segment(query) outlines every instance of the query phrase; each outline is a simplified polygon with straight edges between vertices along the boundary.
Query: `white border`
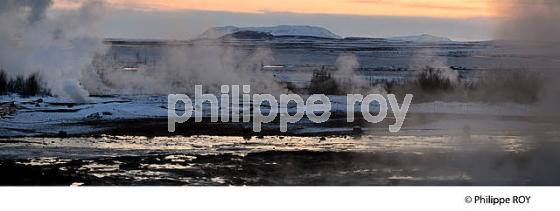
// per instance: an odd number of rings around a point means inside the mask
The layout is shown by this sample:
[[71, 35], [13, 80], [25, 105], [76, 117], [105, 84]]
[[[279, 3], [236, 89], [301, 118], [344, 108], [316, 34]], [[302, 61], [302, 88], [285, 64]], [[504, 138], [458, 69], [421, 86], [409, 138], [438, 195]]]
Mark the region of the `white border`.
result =
[[[58, 211], [71, 210], [182, 210], [257, 210], [261, 211], [316, 210], [455, 210], [558, 210], [558, 196], [560, 196], [560, 188], [556, 187], [173, 187], [169, 188], [159, 187], [113, 187], [109, 188], [101, 187], [86, 188], [80, 187], [75, 188], [55, 187], [44, 188], [40, 187], [27, 187], [21, 188], [5, 187], [0, 189], [0, 210], [54, 210]], [[492, 195], [496, 197], [503, 197], [517, 195], [531, 195], [531, 200], [529, 204], [513, 204], [498, 206], [483, 204], [469, 204], [465, 202], [465, 196]]]

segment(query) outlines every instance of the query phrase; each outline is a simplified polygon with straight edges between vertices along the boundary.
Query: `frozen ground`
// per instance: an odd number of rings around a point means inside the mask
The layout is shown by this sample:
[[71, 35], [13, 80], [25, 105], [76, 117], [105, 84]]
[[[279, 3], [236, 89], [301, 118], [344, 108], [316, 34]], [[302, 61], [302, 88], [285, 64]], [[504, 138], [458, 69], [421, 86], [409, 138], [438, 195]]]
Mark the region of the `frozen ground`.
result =
[[166, 106], [166, 98], [160, 97], [91, 97], [92, 103], [76, 104], [69, 100], [60, 98], [50, 97], [41, 97], [21, 98], [18, 96], [14, 95], [12, 96], [1, 96], [2, 102], [14, 102], [17, 107], [17, 112], [11, 115], [4, 117], [0, 123], [0, 135], [5, 136], [57, 135], [60, 131], [70, 134], [78, 135], [102, 130], [101, 128], [88, 127], [75, 124], [77, 123], [101, 119], [108, 120], [143, 118], [161, 118], [167, 116], [167, 110], [162, 106]]
[[[16, 95], [0, 97], [2, 102], [14, 102], [17, 111], [10, 115], [3, 117], [0, 123], [0, 137], [42, 136], [75, 136], [82, 135], [103, 134], [116, 129], [132, 128], [132, 125], [122, 125], [126, 122], [136, 124], [140, 130], [144, 127], [146, 132], [151, 130], [150, 126], [158, 125], [163, 130], [167, 129], [167, 96], [117, 96], [91, 97], [92, 103], [76, 104], [61, 98], [49, 97], [40, 97], [22, 98]], [[527, 132], [522, 130], [539, 128], [543, 130], [555, 126], [551, 122], [542, 117], [532, 115], [535, 109], [529, 106], [517, 104], [500, 104], [431, 102], [411, 105], [402, 133], [447, 132], [462, 132], [466, 127], [474, 131], [499, 132]], [[323, 124], [314, 124], [305, 119], [295, 124], [291, 125], [288, 134], [294, 135], [301, 134], [342, 134], [351, 132], [354, 125], [345, 122], [347, 105], [345, 96], [329, 96], [332, 104], [331, 109], [332, 115], [331, 120]], [[388, 122], [372, 125], [359, 125], [372, 133], [388, 132], [387, 125], [395, 122], [389, 118]], [[265, 125], [270, 131], [278, 130], [278, 121]], [[205, 117], [210, 117], [210, 105], [206, 103], [202, 110]], [[202, 131], [198, 135], [213, 135], [212, 130]], [[223, 123], [223, 125], [234, 125], [234, 127], [245, 127], [245, 124]], [[370, 108], [373, 113], [378, 110], [377, 105], [371, 103]], [[296, 111], [296, 106], [288, 106], [288, 111], [292, 113]], [[262, 112], [268, 112], [269, 107], [261, 107]], [[356, 104], [354, 109], [359, 111], [360, 104]], [[165, 131], [158, 131], [159, 135], [165, 135]], [[149, 135], [145, 134], [133, 133], [139, 135]], [[180, 114], [182, 110], [175, 111]], [[219, 126], [220, 122], [213, 125]]]

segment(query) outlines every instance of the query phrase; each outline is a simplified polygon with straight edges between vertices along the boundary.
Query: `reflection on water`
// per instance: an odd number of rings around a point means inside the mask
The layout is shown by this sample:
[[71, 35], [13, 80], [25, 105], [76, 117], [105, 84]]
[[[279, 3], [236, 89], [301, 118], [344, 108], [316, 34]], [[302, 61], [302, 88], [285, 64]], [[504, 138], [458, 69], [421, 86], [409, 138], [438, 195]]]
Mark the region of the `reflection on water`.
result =
[[[481, 148], [505, 151], [525, 151], [531, 149], [532, 145], [531, 137], [521, 136], [508, 136], [474, 135], [467, 138], [463, 136], [364, 136], [359, 138], [349, 137], [288, 137], [274, 136], [246, 138], [229, 136], [154, 137], [132, 136], [112, 136], [65, 138], [21, 138], [3, 142], [0, 148], [7, 149], [0, 152], [1, 157], [13, 157], [30, 158], [39, 156], [64, 157], [74, 158], [98, 156], [111, 156], [115, 152], [122, 151], [124, 155], [151, 154], [157, 153], [168, 154], [176, 152], [188, 154], [221, 154], [226, 153], [242, 155], [249, 153], [269, 151], [340, 151], [373, 152], [377, 151], [390, 152], [413, 152], [422, 153], [426, 151], [454, 151], [477, 150]], [[40, 153], [31, 149], [41, 149]], [[28, 150], [20, 150], [24, 148]]]
[[4, 172], [11, 172], [0, 176], [1, 184], [12, 185], [22, 184], [27, 185], [141, 185], [499, 185], [558, 184], [556, 172], [537, 172], [550, 166], [543, 164], [534, 165], [535, 162], [547, 161], [558, 157], [557, 144], [550, 144], [544, 147], [529, 136], [508, 136], [474, 135], [469, 137], [461, 136], [364, 136], [360, 138], [348, 137], [282, 137], [276, 136], [247, 138], [239, 137], [198, 136], [186, 137], [153, 137], [109, 136], [74, 138], [25, 138], [3, 141], [0, 146], [0, 169]]

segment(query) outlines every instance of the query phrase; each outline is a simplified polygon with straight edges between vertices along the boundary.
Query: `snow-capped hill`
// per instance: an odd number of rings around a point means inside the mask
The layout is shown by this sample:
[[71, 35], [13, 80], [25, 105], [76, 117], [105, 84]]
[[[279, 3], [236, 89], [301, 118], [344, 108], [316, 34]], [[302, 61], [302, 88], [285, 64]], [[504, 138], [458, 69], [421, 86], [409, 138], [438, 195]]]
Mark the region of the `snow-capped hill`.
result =
[[198, 36], [198, 38], [215, 39], [220, 38], [226, 35], [232, 34], [244, 30], [240, 30], [240, 28], [232, 26], [226, 26], [224, 27], [217, 27], [211, 28], [207, 30], [202, 34]]
[[421, 34], [423, 35], [410, 36], [392, 37], [386, 39], [397, 41], [412, 42], [431, 43], [448, 42], [452, 42], [454, 41], [450, 39], [445, 37], [439, 37], [431, 35], [425, 34]]
[[263, 32], [271, 34], [275, 36], [305, 36], [325, 38], [340, 39], [341, 37], [335, 34], [324, 28], [320, 27], [311, 26], [289, 25], [279, 25], [281, 26], [261, 27], [238, 27], [232, 26], [218, 27], [212, 28], [208, 30], [197, 38], [214, 39], [218, 38], [238, 32], [245, 31]]

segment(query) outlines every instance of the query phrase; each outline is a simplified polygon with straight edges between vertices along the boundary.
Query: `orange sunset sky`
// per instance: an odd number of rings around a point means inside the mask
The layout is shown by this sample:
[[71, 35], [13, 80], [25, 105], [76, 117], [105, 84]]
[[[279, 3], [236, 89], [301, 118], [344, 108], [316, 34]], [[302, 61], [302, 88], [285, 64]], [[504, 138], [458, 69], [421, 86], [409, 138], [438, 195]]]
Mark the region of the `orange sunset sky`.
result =
[[[458, 40], [485, 40], [492, 39], [494, 25], [501, 15], [496, 9], [497, 3], [503, 4], [514, 0], [104, 0], [106, 9], [99, 26], [100, 36], [111, 37], [165, 39], [187, 39], [196, 37], [211, 27], [226, 26], [264, 26], [287, 25], [309, 25], [323, 27], [341, 36], [385, 37], [424, 34], [447, 37]], [[92, 0], [54, 0], [54, 12], [78, 8], [83, 2]]]
[[[280, 0], [282, 1], [274, 0], [108, 0], [110, 7], [132, 8], [144, 10], [158, 10], [162, 11], [175, 10], [188, 10], [219, 11], [249, 13], [278, 12], [283, 12], [307, 14], [330, 14], [353, 15], [380, 16], [408, 16], [431, 17], [454, 18], [489, 17], [494, 16], [489, 4], [489, 0]], [[72, 0], [55, 0], [55, 7], [61, 8], [70, 7], [74, 4]]]

